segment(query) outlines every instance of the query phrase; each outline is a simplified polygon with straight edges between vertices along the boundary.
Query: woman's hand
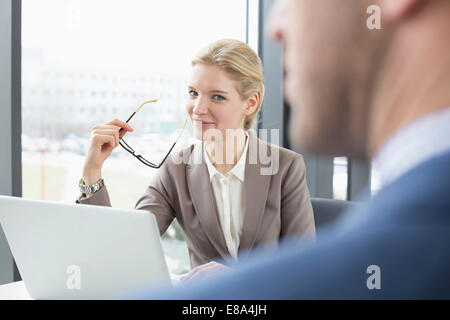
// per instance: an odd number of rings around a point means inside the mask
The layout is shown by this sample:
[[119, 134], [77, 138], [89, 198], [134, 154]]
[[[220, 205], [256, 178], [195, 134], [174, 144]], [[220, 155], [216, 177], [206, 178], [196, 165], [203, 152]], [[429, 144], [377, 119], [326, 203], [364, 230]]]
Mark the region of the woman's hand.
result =
[[[91, 130], [91, 137], [89, 146], [86, 153], [85, 161], [83, 171], [83, 178], [86, 184], [92, 184], [98, 181], [101, 177], [101, 169], [104, 162], [110, 155], [114, 149], [119, 145], [119, 138], [123, 137], [128, 131], [133, 131], [134, 129], [128, 124], [117, 119], [111, 121], [101, 125], [94, 126]], [[124, 129], [123, 130], [119, 132], [120, 129]]]
[[231, 270], [231, 268], [219, 263], [215, 262], [216, 261], [211, 261], [211, 262], [195, 267], [192, 271], [185, 276], [179, 279], [183, 282], [188, 281], [194, 278], [202, 278], [208, 275], [209, 275], [225, 271]]

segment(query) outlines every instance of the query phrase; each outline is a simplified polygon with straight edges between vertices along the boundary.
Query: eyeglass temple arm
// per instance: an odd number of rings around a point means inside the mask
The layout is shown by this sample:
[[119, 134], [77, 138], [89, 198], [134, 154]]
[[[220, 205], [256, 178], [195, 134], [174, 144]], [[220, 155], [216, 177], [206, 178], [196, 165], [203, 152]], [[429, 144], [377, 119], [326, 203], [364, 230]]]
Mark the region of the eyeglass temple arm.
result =
[[166, 155], [160, 163], [159, 165], [156, 165], [152, 163], [147, 160], [145, 160], [154, 166], [154, 168], [160, 168], [165, 161], [168, 157], [178, 141], [182, 134], [184, 130], [188, 120], [188, 117], [186, 117], [185, 121], [180, 133], [170, 149]]
[[[142, 103], [131, 115], [126, 121], [127, 124], [132, 118], [139, 110], [142, 106], [148, 103], [149, 103], [157, 102], [159, 100], [157, 99], [151, 99], [153, 100], [149, 100]], [[119, 134], [123, 129], [122, 127], [119, 131]]]

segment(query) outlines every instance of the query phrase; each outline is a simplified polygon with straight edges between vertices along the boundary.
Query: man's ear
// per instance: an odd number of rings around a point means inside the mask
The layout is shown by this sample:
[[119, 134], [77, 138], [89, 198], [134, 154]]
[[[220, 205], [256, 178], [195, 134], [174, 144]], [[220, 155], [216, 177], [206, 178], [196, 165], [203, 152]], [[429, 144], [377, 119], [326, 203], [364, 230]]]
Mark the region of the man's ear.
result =
[[380, 0], [379, 3], [382, 17], [388, 21], [388, 22], [401, 20], [410, 15], [415, 13], [420, 7], [428, 2], [434, 0]]
[[259, 101], [259, 95], [255, 92], [248, 98], [245, 104], [245, 107], [244, 114], [247, 116], [253, 113], [257, 109]]

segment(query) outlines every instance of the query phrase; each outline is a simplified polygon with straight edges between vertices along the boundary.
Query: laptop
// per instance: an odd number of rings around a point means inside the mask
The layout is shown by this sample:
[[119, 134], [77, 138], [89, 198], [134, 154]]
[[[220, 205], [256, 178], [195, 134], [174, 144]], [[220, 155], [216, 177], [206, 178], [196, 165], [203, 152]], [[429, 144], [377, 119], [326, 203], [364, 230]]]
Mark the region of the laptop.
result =
[[115, 299], [126, 298], [143, 290], [151, 290], [163, 286], [172, 285], [162, 247], [156, 219], [154, 215], [146, 211], [77, 204], [68, 204], [4, 196], [0, 196], [0, 222], [22, 278], [30, 296], [36, 299]]

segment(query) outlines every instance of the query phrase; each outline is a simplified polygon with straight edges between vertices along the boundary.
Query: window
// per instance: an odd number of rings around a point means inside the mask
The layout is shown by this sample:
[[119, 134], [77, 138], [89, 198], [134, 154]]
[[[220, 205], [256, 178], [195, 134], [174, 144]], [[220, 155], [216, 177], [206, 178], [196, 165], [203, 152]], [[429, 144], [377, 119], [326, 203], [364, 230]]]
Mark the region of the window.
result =
[[[22, 156], [24, 197], [73, 203], [78, 195], [77, 183], [81, 175], [85, 151], [89, 141], [90, 127], [117, 118], [125, 120], [144, 99], [161, 98], [157, 104], [145, 106], [130, 123], [137, 131], [126, 140], [138, 151], [143, 150], [155, 161], [166, 152], [185, 119], [184, 103], [186, 82], [190, 72], [190, 60], [196, 51], [216, 40], [223, 38], [246, 40], [247, 18], [246, 1], [240, 0], [141, 1], [135, 0], [117, 2], [102, 0], [76, 2], [69, 0], [22, 0], [22, 71], [28, 76], [23, 78], [22, 112], [23, 144]], [[103, 173], [114, 207], [132, 208], [145, 189], [150, 178], [156, 172], [142, 165], [118, 147], [104, 165]], [[182, 233], [177, 223], [173, 223], [162, 239], [171, 273], [182, 273], [189, 269], [189, 259]], [[189, 127], [178, 148], [193, 142]], [[36, 96], [36, 89], [43, 94]]]
[[348, 174], [348, 163], [347, 158], [343, 157], [335, 157], [333, 163], [333, 199], [342, 200], [347, 200], [347, 196]]
[[371, 193], [373, 197], [381, 188], [381, 182], [379, 173], [376, 169], [374, 165], [372, 165], [371, 176]]

